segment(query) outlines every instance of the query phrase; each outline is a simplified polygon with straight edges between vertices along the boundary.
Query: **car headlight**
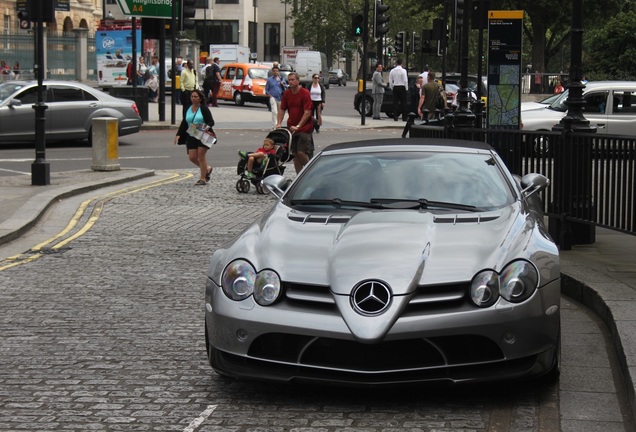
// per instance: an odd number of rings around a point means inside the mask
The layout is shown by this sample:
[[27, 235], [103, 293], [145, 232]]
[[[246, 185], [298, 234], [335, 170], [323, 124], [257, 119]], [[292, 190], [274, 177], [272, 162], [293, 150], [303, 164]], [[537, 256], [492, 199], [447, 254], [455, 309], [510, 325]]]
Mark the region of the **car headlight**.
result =
[[273, 270], [265, 269], [258, 273], [250, 263], [244, 260], [235, 260], [228, 265], [223, 272], [222, 281], [222, 289], [226, 296], [231, 299], [237, 301], [241, 301], [253, 295], [256, 302], [264, 307], [273, 304], [279, 297], [281, 290], [281, 285], [279, 276]]
[[532, 263], [524, 260], [518, 260], [507, 265], [500, 274], [492, 270], [485, 270], [475, 275], [471, 283], [471, 299], [474, 304], [480, 307], [489, 307], [496, 303], [500, 295], [506, 300], [513, 303], [520, 303], [526, 300], [534, 293], [538, 286], [538, 272]]

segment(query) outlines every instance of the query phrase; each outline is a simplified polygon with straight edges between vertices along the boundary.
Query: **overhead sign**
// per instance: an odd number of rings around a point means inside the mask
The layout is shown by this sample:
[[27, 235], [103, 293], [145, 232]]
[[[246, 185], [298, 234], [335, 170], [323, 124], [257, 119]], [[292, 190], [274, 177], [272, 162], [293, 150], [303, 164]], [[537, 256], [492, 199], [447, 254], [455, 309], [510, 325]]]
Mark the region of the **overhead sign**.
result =
[[137, 17], [158, 18], [172, 18], [172, 0], [117, 0], [118, 3], [121, 10], [124, 15]]
[[516, 129], [520, 127], [521, 72], [522, 52], [523, 11], [488, 11], [488, 35], [489, 39], [488, 66], [488, 107], [487, 122], [489, 128], [512, 128]]

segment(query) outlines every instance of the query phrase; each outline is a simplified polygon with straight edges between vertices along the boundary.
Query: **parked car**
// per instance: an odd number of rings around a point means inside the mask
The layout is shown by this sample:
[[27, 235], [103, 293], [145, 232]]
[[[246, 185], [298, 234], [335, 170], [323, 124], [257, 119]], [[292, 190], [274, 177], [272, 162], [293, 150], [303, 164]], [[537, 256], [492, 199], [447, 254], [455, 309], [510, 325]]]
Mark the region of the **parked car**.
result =
[[[584, 104], [583, 109], [583, 115], [589, 121], [591, 126], [597, 127], [597, 133], [623, 135], [634, 135], [636, 130], [636, 81], [598, 81], [587, 83], [583, 91]], [[537, 131], [548, 131], [564, 117], [568, 109], [566, 102], [570, 91], [566, 90], [549, 105], [543, 108], [521, 112], [521, 119], [524, 130]]]
[[265, 93], [265, 89], [268, 73], [271, 69], [267, 66], [250, 63], [230, 63], [223, 66], [220, 73], [222, 80], [221, 87], [218, 94], [218, 99], [223, 100], [233, 100], [235, 104], [241, 106], [248, 102], [268, 103], [269, 98]]
[[272, 208], [239, 235], [213, 253], [208, 270], [205, 294], [205, 339], [210, 365], [220, 374], [237, 378], [365, 385], [390, 385], [431, 381], [472, 382], [558, 374], [560, 362], [560, 267], [557, 247], [548, 236], [538, 195], [550, 182], [540, 174], [513, 177], [495, 151], [483, 142], [413, 138], [350, 142], [331, 145], [313, 158], [294, 181], [274, 174], [262, 182], [276, 199]]
[[331, 69], [329, 72], [329, 83], [332, 84], [337, 84], [340, 86], [346, 86], [347, 84], [348, 75], [341, 69]]
[[[392, 119], [394, 112], [392, 88], [387, 87], [385, 91], [380, 111]], [[372, 112], [374, 97], [371, 87], [365, 90], [365, 103], [364, 107], [366, 116], [371, 116]], [[447, 104], [450, 108], [450, 103], [452, 102], [454, 93], [457, 89], [457, 86], [453, 84], [447, 83], [445, 87], [446, 92]], [[354, 100], [354, 109], [360, 113], [361, 107], [361, 102], [362, 98], [360, 93], [355, 93]], [[413, 85], [416, 79], [419, 74], [415, 73], [408, 73], [408, 79], [409, 87]], [[407, 93], [407, 105], [411, 106], [411, 95]]]
[[549, 105], [561, 96], [560, 92], [559, 94], [554, 94], [547, 97], [538, 101], [531, 101], [521, 102], [520, 107], [521, 111], [527, 111], [544, 108]]
[[[117, 98], [87, 85], [77, 82], [45, 80], [42, 89], [44, 102], [48, 105], [45, 114], [45, 137], [47, 141], [92, 140], [92, 120], [97, 117], [112, 117], [117, 119], [119, 136], [123, 136], [139, 132], [142, 122], [136, 103], [130, 100]], [[38, 81], [8, 81], [0, 84], [0, 139], [1, 143], [16, 142], [35, 142], [35, 112], [32, 106], [38, 102]]]

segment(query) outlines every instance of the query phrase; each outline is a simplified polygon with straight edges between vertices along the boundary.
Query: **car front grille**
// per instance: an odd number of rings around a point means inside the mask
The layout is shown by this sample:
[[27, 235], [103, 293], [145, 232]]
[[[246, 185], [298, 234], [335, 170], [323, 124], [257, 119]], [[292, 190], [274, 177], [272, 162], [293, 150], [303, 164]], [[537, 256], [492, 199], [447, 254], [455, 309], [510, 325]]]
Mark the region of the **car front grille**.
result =
[[[451, 308], [455, 310], [459, 307], [472, 308], [465, 300], [470, 286], [468, 282], [441, 285], [428, 285], [418, 286], [407, 307], [405, 314], [417, 314], [438, 313]], [[283, 282], [284, 300], [290, 304], [305, 307], [315, 308], [323, 310], [331, 308], [335, 311], [336, 306], [333, 294], [328, 286], [313, 285]]]

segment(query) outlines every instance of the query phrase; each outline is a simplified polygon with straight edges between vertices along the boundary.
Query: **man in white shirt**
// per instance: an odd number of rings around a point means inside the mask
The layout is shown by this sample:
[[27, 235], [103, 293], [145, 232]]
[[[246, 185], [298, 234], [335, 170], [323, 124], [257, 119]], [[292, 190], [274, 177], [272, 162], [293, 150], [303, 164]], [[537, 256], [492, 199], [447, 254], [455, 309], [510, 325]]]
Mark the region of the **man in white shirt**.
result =
[[427, 65], [425, 65], [423, 69], [423, 71], [419, 76], [423, 78], [423, 80], [424, 86], [427, 82], [428, 84], [428, 74], [430, 70], [429, 66]]
[[[398, 118], [401, 112], [403, 122], [407, 120], [407, 94], [408, 78], [406, 70], [402, 66], [402, 59], [398, 58], [396, 62], [396, 66], [389, 72], [389, 85], [393, 92], [394, 121], [398, 121]], [[398, 111], [398, 104], [400, 109]]]

